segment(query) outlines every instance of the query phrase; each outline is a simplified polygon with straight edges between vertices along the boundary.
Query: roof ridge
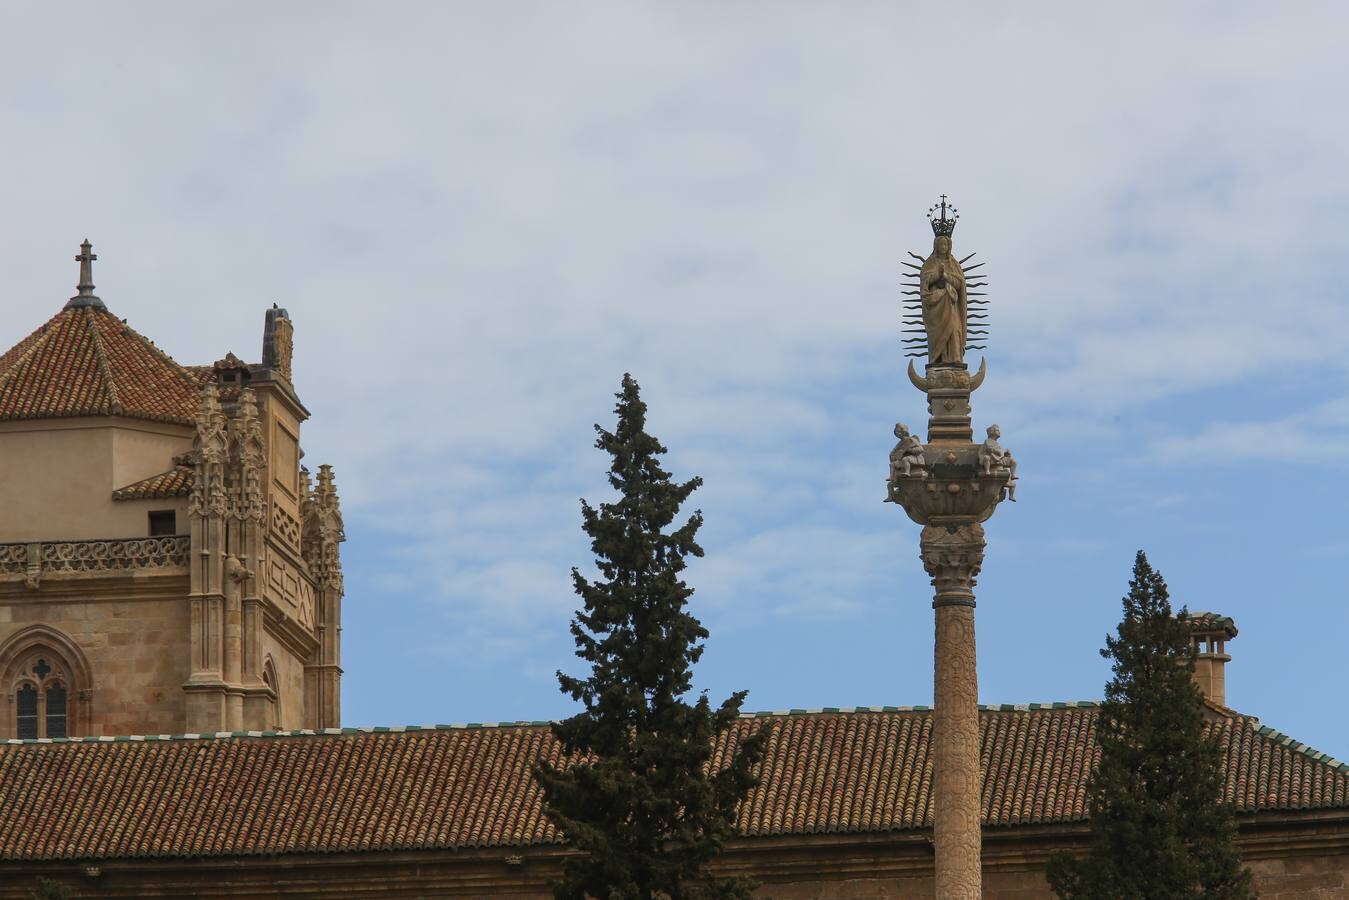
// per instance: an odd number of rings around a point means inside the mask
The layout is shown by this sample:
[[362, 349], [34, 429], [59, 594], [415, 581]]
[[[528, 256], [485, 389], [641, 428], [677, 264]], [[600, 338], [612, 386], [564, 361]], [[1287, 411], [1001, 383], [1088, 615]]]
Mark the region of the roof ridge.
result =
[[[7, 739], [0, 742], [0, 746], [81, 743], [142, 743], [146, 742], [273, 738], [313, 737], [500, 729], [549, 726], [555, 720], [503, 720], [505, 721], [391, 726], [355, 726], [319, 729], [283, 729], [143, 735], [96, 735], [61, 738]], [[1337, 772], [1349, 774], [1349, 765], [1251, 717], [1239, 714], [1236, 718], [1241, 719], [1251, 731]], [[932, 707], [924, 705], [909, 706], [796, 708], [787, 710], [741, 713], [739, 719], [809, 715], [863, 713], [911, 713], [932, 712]], [[1102, 702], [1095, 700], [1018, 704], [978, 704], [980, 712], [1025, 712], [1099, 708]]]
[[[105, 347], [96, 322], [91, 318], [100, 312], [94, 306], [85, 306], [80, 311], [85, 313], [83, 323], [88, 330], [93, 344], [98, 367], [109, 402], [109, 412], [114, 415], [122, 415], [124, 411], [109, 364]], [[102, 312], [110, 315], [105, 308]]]
[[193, 376], [184, 364], [180, 363], [160, 348], [151, 340], [129, 325], [126, 320], [120, 320], [120, 324], [126, 333], [141, 342], [164, 361], [171, 365], [174, 371], [183, 381], [187, 385], [198, 393], [202, 387], [200, 380]]
[[93, 743], [131, 743], [249, 738], [319, 737], [364, 734], [392, 734], [528, 727], [539, 727], [554, 724], [550, 721], [521, 721], [513, 721], [455, 724], [434, 724], [395, 726], [360, 726], [318, 729], [266, 730], [140, 735], [102, 735], [74, 736], [63, 738], [9, 739], [0, 740], [0, 745], [20, 746], [25, 745]]
[[1254, 732], [1326, 766], [1338, 772], [1349, 773], [1349, 763], [1342, 762], [1335, 758], [1267, 725], [1261, 725], [1258, 719], [1247, 717], [1250, 729]]
[[[932, 712], [932, 705], [903, 705], [905, 706], [793, 708], [781, 710], [750, 712], [742, 712], [739, 718], [753, 718], [773, 716], [807, 715], [847, 713], [885, 713]], [[1032, 711], [1081, 708], [1098, 708], [1102, 702], [1097, 700], [1073, 700], [1016, 704], [978, 704], [978, 710], [993, 712]]]
[[110, 416], [170, 422], [191, 427], [197, 418], [201, 387], [199, 380], [165, 352], [106, 309], [82, 306], [64, 309], [1, 355], [4, 368], [0, 382], [0, 420], [47, 419], [77, 416]]
[[[144, 735], [104, 735], [74, 736], [65, 738], [13, 739], [0, 740], [0, 745], [15, 745], [69, 743], [109, 743], [181, 740], [207, 740], [248, 737], [253, 738], [324, 736], [515, 728], [548, 726], [561, 720], [504, 720], [492, 722], [446, 723], [392, 726], [367, 725], [320, 729], [278, 729]], [[779, 716], [830, 714], [932, 712], [932, 706], [916, 705], [910, 706], [797, 708], [781, 711], [742, 712], [738, 718], [746, 719]], [[1023, 704], [979, 705], [979, 711], [999, 712], [1050, 711], [1057, 709], [1094, 708], [1100, 706], [1098, 700]]]

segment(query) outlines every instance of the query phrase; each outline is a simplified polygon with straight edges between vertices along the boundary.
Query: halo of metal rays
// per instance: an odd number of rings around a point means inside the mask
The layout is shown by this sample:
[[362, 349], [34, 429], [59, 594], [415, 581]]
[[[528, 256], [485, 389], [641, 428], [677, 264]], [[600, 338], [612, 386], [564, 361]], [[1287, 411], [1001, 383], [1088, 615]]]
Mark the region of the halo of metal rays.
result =
[[[923, 323], [919, 275], [925, 258], [910, 251], [907, 255], [918, 263], [902, 260], [901, 264], [910, 270], [903, 273], [903, 313], [901, 334], [916, 336], [903, 338], [905, 357], [923, 357], [929, 354], [926, 333]], [[976, 254], [972, 253], [958, 261], [966, 275], [966, 290], [968, 302], [965, 352], [986, 349], [989, 332], [989, 317], [986, 272], [974, 272], [984, 266], [984, 262], [965, 266]]]

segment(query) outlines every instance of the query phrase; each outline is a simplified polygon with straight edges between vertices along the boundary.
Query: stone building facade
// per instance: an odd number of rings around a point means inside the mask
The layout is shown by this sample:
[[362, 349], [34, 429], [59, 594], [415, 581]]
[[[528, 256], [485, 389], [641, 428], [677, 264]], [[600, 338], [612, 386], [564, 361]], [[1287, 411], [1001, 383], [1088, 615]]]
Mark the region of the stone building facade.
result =
[[0, 676], [4, 699], [0, 738], [40, 738], [111, 734], [167, 734], [267, 728], [324, 728], [340, 723], [341, 516], [330, 467], [320, 466], [315, 483], [301, 466], [300, 429], [308, 415], [292, 384], [293, 325], [284, 309], [267, 310], [260, 363], [248, 364], [229, 353], [212, 365], [183, 367], [114, 315], [93, 291], [90, 247], [82, 251], [79, 293], [41, 327], [0, 357]]

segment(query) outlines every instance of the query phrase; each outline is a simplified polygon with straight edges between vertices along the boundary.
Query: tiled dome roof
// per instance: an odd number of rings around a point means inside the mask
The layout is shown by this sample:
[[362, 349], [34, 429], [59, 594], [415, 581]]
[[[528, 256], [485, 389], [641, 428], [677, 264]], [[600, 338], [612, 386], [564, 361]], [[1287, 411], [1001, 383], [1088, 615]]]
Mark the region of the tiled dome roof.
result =
[[189, 372], [99, 304], [71, 304], [18, 344], [0, 356], [0, 421], [7, 420], [109, 415], [188, 424], [194, 423], [198, 400], [198, 382]]

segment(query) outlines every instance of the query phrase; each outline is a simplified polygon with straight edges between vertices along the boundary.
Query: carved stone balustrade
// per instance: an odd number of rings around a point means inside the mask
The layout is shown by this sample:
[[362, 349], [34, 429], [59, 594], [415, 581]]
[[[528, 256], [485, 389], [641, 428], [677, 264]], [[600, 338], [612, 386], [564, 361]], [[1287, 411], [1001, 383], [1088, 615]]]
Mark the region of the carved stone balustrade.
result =
[[190, 538], [187, 534], [168, 536], [128, 539], [0, 544], [0, 581], [23, 579], [29, 588], [37, 589], [43, 577], [109, 574], [151, 569], [186, 568], [189, 560]]

